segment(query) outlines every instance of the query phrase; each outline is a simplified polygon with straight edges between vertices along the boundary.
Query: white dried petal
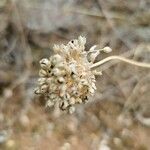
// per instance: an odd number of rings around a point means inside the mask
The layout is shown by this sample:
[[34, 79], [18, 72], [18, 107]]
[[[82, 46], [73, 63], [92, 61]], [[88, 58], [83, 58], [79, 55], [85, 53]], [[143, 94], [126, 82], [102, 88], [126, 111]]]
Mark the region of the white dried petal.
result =
[[59, 44], [60, 50], [61, 57], [62, 55], [65, 59], [68, 54], [69, 54], [68, 47], [66, 45], [62, 44], [60, 46]]
[[80, 45], [85, 45], [86, 41], [86, 38], [81, 36], [79, 36], [78, 40]]
[[101, 52], [97, 51], [92, 53], [91, 53], [89, 57], [89, 60], [92, 62], [94, 62], [96, 58], [99, 54]]
[[95, 83], [92, 83], [92, 87], [95, 91], [97, 89]]
[[74, 41], [73, 40], [69, 42], [68, 45], [71, 49], [75, 50], [76, 48], [74, 44], [73, 45]]
[[54, 44], [53, 49], [55, 53], [61, 52], [60, 51], [60, 47], [61, 46]]
[[72, 73], [76, 74], [77, 73], [76, 70], [76, 65], [72, 63], [69, 65], [69, 66]]
[[88, 52], [92, 52], [96, 50], [94, 49], [98, 46], [96, 45], [95, 45], [91, 47]]

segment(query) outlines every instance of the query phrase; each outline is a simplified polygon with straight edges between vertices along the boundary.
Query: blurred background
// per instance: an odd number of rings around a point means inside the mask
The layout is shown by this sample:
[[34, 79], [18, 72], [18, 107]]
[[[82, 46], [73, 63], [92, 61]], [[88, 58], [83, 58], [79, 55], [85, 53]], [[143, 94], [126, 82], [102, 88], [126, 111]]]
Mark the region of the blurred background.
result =
[[76, 38], [80, 35], [87, 37], [86, 50], [95, 44], [102, 48], [109, 45], [114, 51], [109, 54], [101, 54], [97, 60], [100, 60], [111, 55], [120, 55], [138, 61], [150, 63], [150, 1], [148, 0], [90, 0], [0, 0], [0, 150], [57, 150], [150, 150], [150, 70], [133, 66], [123, 63], [110, 62], [99, 68], [103, 72], [103, 76], [97, 77], [97, 90], [95, 95], [88, 104], [78, 106], [75, 114], [65, 114], [53, 108], [45, 109], [45, 102], [43, 98], [35, 95], [34, 90], [37, 84], [39, 65], [39, 60], [44, 57], [48, 58], [52, 53], [53, 44], [66, 43], [72, 39]]

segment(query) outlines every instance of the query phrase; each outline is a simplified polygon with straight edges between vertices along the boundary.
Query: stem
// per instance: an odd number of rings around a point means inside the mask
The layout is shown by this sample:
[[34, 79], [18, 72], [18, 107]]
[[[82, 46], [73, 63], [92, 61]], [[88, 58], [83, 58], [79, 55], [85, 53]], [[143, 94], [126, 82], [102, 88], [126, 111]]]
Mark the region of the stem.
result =
[[134, 65], [139, 67], [150, 68], [150, 64], [141, 62], [139, 62], [132, 60], [119, 56], [111, 56], [109, 57], [108, 57], [100, 61], [93, 64], [93, 66], [92, 64], [90, 68], [92, 69], [96, 67], [100, 66], [107, 62], [111, 60], [119, 60], [125, 62], [129, 64]]

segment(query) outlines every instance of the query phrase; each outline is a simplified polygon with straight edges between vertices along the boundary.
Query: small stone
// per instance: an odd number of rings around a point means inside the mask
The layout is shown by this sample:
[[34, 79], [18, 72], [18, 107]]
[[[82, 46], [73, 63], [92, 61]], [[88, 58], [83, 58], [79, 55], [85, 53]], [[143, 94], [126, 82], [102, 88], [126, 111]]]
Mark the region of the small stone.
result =
[[30, 122], [30, 121], [27, 115], [21, 115], [20, 118], [20, 122], [23, 127], [25, 127], [29, 126]]
[[9, 150], [10, 149], [14, 148], [16, 144], [14, 140], [11, 139], [6, 142], [6, 146]]

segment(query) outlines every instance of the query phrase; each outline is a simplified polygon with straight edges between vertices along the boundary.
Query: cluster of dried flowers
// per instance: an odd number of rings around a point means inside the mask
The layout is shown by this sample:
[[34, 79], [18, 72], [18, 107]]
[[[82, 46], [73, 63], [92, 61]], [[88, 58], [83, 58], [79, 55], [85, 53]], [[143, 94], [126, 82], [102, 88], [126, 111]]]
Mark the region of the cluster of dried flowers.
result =
[[[90, 66], [92, 65], [97, 55], [99, 54], [100, 50], [95, 50], [96, 46], [93, 46], [89, 51], [85, 51], [85, 48], [86, 38], [80, 36], [79, 38], [71, 41], [66, 45], [54, 45], [53, 49], [55, 54], [49, 58], [50, 59], [45, 58], [40, 61], [41, 69], [39, 72], [38, 87], [35, 91], [36, 94], [41, 94], [45, 96], [47, 100], [47, 106], [53, 106], [58, 103], [60, 110], [65, 110], [71, 113], [75, 110], [75, 109], [74, 105], [78, 103], [83, 103], [87, 101], [89, 97], [93, 95], [96, 89], [95, 82], [95, 76], [96, 72], [92, 70]], [[106, 50], [110, 50], [108, 49], [106, 48]]]

